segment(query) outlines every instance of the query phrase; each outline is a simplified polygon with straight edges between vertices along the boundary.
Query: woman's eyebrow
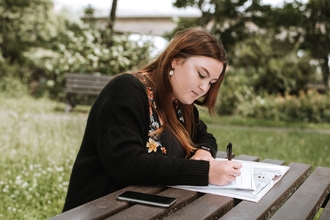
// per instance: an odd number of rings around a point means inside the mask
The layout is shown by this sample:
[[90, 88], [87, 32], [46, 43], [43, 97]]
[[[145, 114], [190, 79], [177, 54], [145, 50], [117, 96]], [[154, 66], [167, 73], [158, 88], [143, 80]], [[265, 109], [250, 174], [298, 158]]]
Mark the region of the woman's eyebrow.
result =
[[203, 67], [201, 67], [207, 74], [209, 78], [210, 74], [209, 71], [205, 68]]
[[[210, 75], [209, 71], [205, 68], [201, 66], [201, 67], [206, 73], [209, 78], [210, 76]], [[215, 78], [212, 80], [218, 80], [220, 78]]]

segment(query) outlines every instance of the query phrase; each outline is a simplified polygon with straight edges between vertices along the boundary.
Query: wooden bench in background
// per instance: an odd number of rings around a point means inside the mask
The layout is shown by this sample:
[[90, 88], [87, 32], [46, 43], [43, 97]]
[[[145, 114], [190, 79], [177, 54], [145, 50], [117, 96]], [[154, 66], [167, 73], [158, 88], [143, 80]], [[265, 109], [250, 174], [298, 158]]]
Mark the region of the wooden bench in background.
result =
[[[330, 203], [329, 205], [330, 179], [330, 168], [318, 167], [312, 172], [311, 166], [307, 164], [293, 163], [289, 163], [290, 168], [287, 174], [257, 203], [235, 199], [228, 197], [206, 194], [161, 186], [130, 186], [122, 189], [56, 216], [50, 220], [91, 219], [186, 219], [192, 220], [197, 219], [271, 219], [312, 219], [321, 206], [324, 210], [320, 219], [329, 219]], [[120, 201], [116, 199], [118, 195], [126, 190], [130, 190], [162, 195], [178, 198], [177, 202], [169, 208], [163, 208], [143, 205]], [[258, 157], [243, 155], [238, 155], [236, 159], [252, 161], [259, 161]], [[261, 162], [283, 165], [286, 162], [272, 159], [266, 159]], [[217, 157], [224, 157], [227, 155], [223, 152], [218, 152]]]
[[76, 105], [76, 98], [75, 98], [77, 94], [81, 94], [88, 95], [97, 96], [101, 91], [107, 83], [108, 83], [112, 76], [106, 75], [99, 75], [72, 73], [67, 73], [66, 76], [65, 93], [66, 91], [66, 112], [72, 111], [73, 109]]

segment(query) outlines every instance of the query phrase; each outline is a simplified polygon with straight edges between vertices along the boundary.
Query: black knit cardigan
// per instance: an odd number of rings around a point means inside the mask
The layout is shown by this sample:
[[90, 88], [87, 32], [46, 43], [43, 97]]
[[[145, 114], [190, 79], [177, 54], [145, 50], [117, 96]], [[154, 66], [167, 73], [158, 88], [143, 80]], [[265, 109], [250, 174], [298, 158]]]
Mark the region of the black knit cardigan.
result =
[[[149, 119], [149, 111], [148, 100], [145, 86], [134, 76], [130, 74], [124, 74], [115, 77], [108, 83], [99, 95], [92, 107], [88, 117], [86, 127], [81, 146], [75, 161], [71, 175], [66, 199], [63, 212], [127, 186], [140, 184], [147, 185], [208, 185], [209, 162], [201, 160], [192, 160], [165, 156], [161, 154], [149, 153], [146, 150], [146, 143], [148, 139]], [[195, 117], [198, 121], [196, 129], [196, 135], [191, 139], [199, 146], [204, 146], [210, 149], [212, 156], [215, 157], [217, 150], [216, 141], [212, 134], [208, 133], [206, 125], [199, 119], [197, 108], [195, 109]]]

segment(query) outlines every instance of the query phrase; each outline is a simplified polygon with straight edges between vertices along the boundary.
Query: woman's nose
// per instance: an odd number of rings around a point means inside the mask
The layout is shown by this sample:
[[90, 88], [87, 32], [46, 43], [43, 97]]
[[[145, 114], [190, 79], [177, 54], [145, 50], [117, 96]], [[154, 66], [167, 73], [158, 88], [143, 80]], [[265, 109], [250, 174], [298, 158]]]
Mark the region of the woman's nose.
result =
[[202, 91], [206, 93], [208, 90], [210, 86], [210, 84], [206, 81], [204, 82], [202, 82], [199, 86], [199, 87]]

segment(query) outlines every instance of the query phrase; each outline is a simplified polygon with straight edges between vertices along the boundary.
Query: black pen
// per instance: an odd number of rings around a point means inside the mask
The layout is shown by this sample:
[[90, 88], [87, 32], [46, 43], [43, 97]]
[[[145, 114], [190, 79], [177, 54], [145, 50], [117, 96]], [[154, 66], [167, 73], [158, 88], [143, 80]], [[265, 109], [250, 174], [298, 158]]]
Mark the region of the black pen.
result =
[[230, 142], [227, 146], [226, 153], [227, 151], [227, 157], [230, 162], [232, 158], [232, 145]]

